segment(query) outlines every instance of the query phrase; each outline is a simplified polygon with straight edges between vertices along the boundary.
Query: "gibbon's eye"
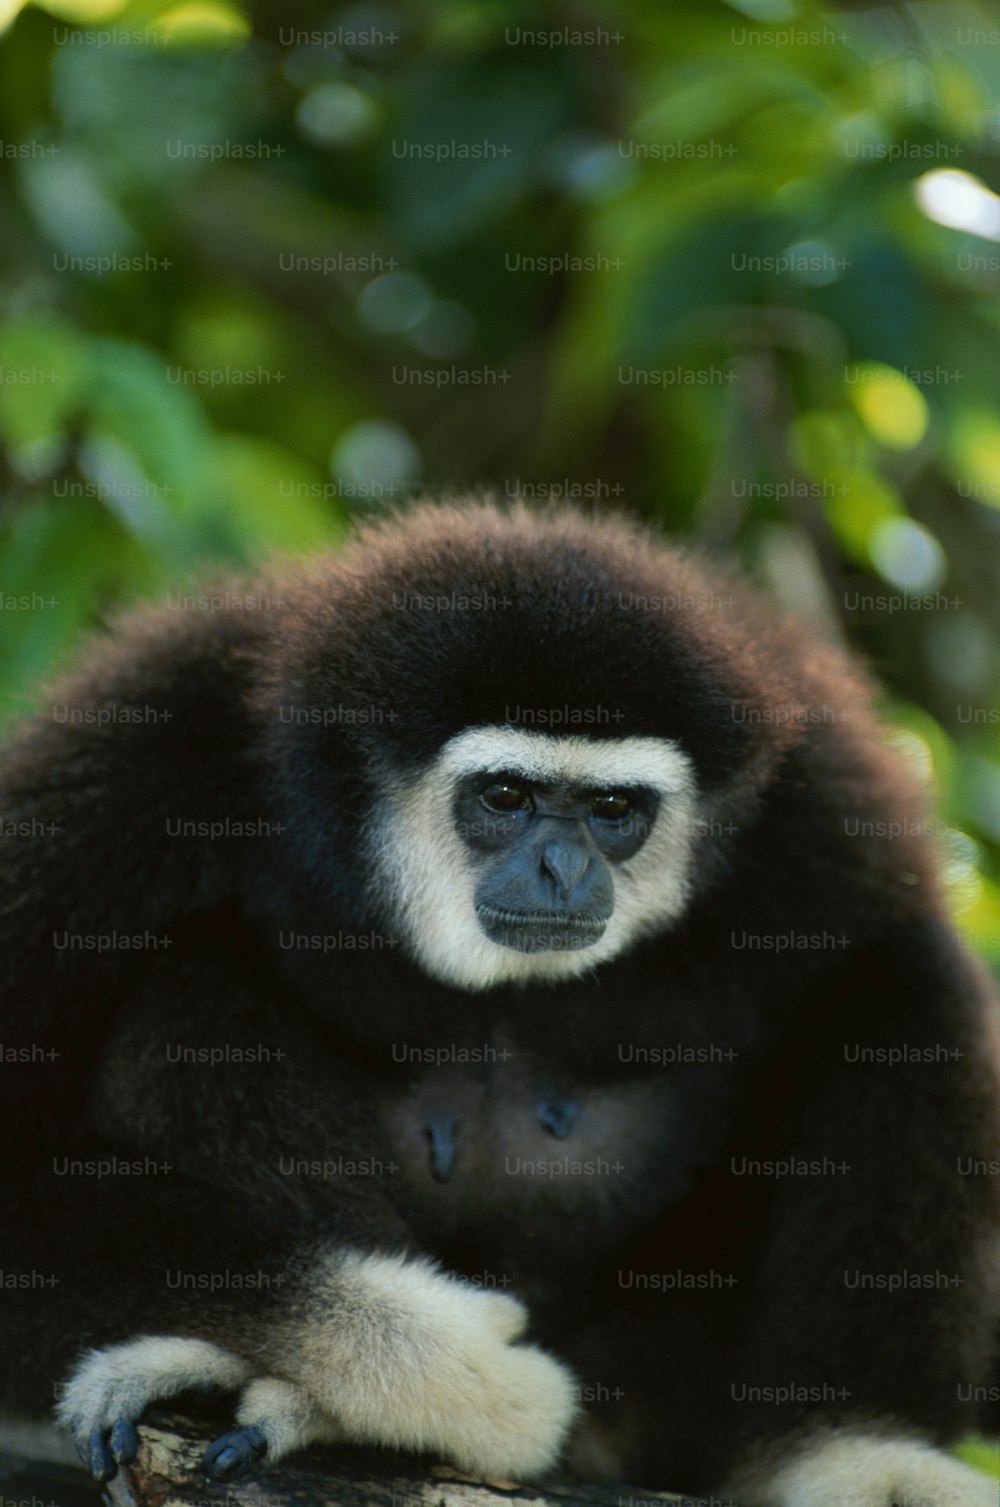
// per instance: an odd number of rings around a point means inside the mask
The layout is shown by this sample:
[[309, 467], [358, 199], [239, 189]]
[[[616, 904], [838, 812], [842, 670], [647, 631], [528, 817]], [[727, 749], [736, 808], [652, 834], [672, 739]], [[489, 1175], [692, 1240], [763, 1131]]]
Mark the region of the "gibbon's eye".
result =
[[500, 780], [490, 784], [481, 792], [481, 801], [489, 810], [499, 813], [510, 813], [530, 807], [530, 803], [527, 786], [509, 780]]
[[591, 803], [591, 814], [600, 820], [619, 824], [632, 814], [633, 808], [632, 802], [629, 797], [619, 792], [606, 792], [594, 797]]

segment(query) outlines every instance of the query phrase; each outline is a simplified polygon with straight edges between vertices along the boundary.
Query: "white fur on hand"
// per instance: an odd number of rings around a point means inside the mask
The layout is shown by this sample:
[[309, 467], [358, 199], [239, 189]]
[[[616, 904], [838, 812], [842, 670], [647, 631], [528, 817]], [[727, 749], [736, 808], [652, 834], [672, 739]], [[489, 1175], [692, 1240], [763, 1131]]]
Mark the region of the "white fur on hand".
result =
[[92, 1351], [81, 1360], [63, 1388], [55, 1411], [60, 1421], [72, 1429], [78, 1440], [85, 1440], [93, 1432], [110, 1430], [119, 1420], [136, 1421], [150, 1403], [165, 1400], [185, 1390], [213, 1386], [235, 1388], [247, 1381], [251, 1372], [245, 1362], [208, 1341], [165, 1335], [151, 1335]]
[[215, 1385], [242, 1390], [236, 1414], [239, 1423], [262, 1431], [271, 1461], [315, 1442], [346, 1441], [430, 1452], [478, 1475], [524, 1479], [554, 1466], [576, 1414], [574, 1379], [566, 1368], [535, 1346], [519, 1343], [528, 1322], [524, 1306], [512, 1297], [482, 1290], [440, 1273], [428, 1261], [351, 1254], [337, 1258], [316, 1280], [316, 1306], [284, 1335], [277, 1358], [285, 1377], [258, 1376], [244, 1360], [207, 1341], [169, 1336], [146, 1336], [88, 1353], [73, 1372], [59, 1402], [58, 1415], [84, 1443], [93, 1432], [110, 1431], [120, 1419], [135, 1422], [148, 1404], [187, 1389]]
[[333, 1415], [352, 1441], [435, 1453], [466, 1470], [486, 1476], [524, 1479], [554, 1466], [575, 1415], [574, 1380], [567, 1369], [535, 1346], [517, 1343], [528, 1322], [524, 1307], [513, 1297], [482, 1290], [437, 1272], [429, 1263], [393, 1257], [351, 1255], [331, 1272], [332, 1313], [328, 1321], [303, 1325], [295, 1374], [325, 1414]]
[[882, 1437], [836, 1434], [770, 1473], [751, 1473], [753, 1479], [741, 1484], [739, 1477], [729, 1487], [747, 1507], [999, 1507], [1000, 1485], [931, 1446]]

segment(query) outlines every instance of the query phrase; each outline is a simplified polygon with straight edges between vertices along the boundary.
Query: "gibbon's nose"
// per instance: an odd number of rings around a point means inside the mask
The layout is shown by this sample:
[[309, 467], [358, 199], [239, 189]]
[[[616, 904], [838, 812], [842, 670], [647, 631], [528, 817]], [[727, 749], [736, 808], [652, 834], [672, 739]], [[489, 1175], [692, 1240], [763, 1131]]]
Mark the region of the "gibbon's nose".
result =
[[543, 873], [553, 881], [561, 899], [568, 900], [573, 889], [585, 874], [589, 864], [589, 856], [581, 844], [555, 839], [545, 843], [541, 853], [541, 866]]

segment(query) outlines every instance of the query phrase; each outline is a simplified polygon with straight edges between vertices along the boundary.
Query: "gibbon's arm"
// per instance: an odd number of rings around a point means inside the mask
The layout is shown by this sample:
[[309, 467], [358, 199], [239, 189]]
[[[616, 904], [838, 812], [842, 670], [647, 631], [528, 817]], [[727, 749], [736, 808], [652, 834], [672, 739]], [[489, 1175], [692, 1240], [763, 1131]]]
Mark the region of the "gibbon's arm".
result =
[[64, 1376], [56, 1410], [100, 1480], [135, 1457], [136, 1423], [149, 1403], [205, 1386], [237, 1391], [236, 1430], [207, 1453], [210, 1473], [224, 1479], [249, 1467], [265, 1449], [273, 1459], [315, 1441], [344, 1440], [431, 1452], [467, 1469], [495, 1476], [533, 1476], [555, 1462], [575, 1412], [571, 1374], [548, 1355], [522, 1340], [527, 1318], [520, 1302], [441, 1274], [430, 1261], [403, 1253], [403, 1235], [392, 1243], [337, 1232], [337, 1220], [311, 1221], [193, 1182], [153, 1166], [114, 1178], [64, 1177], [54, 1198], [51, 1174], [23, 1178], [6, 1191], [18, 1200], [19, 1220], [3, 1239], [11, 1270], [45, 1270], [57, 1278], [39, 1304], [20, 1302], [5, 1322], [5, 1345], [23, 1358], [8, 1384], [15, 1406], [52, 1405], [51, 1377]]
[[[37, 1305], [19, 1302], [4, 1327], [4, 1344], [25, 1355], [12, 1403], [47, 1406], [53, 1375], [64, 1379], [57, 1411], [100, 1480], [136, 1454], [136, 1422], [148, 1404], [200, 1386], [237, 1391], [235, 1428], [206, 1452], [207, 1472], [221, 1480], [314, 1442], [341, 1440], [427, 1451], [472, 1471], [494, 1476], [531, 1476], [554, 1464], [576, 1412], [569, 1370], [523, 1339], [528, 1317], [520, 1301], [447, 1277], [420, 1250], [390, 1198], [394, 1171], [357, 1072], [304, 1050], [308, 1033], [267, 1010], [268, 980], [253, 988], [222, 960], [178, 959], [148, 971], [111, 1027], [84, 1110], [88, 1133], [78, 1162], [59, 1154], [30, 1172], [7, 1173], [3, 1190], [20, 1218], [3, 1230], [0, 1255], [5, 1270], [52, 1272], [40, 1335]], [[227, 1070], [167, 1059], [172, 1040], [198, 1047], [213, 1040], [270, 1050]]]
[[[5, 991], [16, 1004], [19, 982], [35, 980], [43, 966], [57, 976], [69, 957], [84, 956], [88, 967], [104, 960], [113, 949], [69, 948], [62, 932], [87, 938], [167, 923], [223, 896], [233, 884], [235, 848], [226, 842], [178, 837], [178, 822], [233, 821], [259, 800], [247, 753], [255, 735], [245, 698], [250, 684], [250, 643], [240, 625], [194, 614], [181, 615], [136, 615], [121, 638], [99, 640], [78, 670], [51, 689], [42, 710], [18, 728], [0, 755], [0, 809], [9, 833], [2, 846], [0, 921], [6, 955], [13, 948], [15, 966], [6, 970]], [[34, 1024], [44, 1001], [24, 1006]]]
[[528, 1321], [523, 1305], [511, 1296], [481, 1290], [441, 1273], [430, 1262], [331, 1248], [321, 1251], [288, 1295], [277, 1322], [258, 1321], [256, 1342], [237, 1355], [230, 1346], [147, 1330], [127, 1343], [91, 1352], [71, 1375], [58, 1411], [87, 1450], [98, 1477], [114, 1474], [113, 1465], [135, 1457], [134, 1424], [147, 1402], [197, 1386], [220, 1385], [242, 1392], [235, 1412], [239, 1428], [222, 1436], [206, 1451], [205, 1468], [218, 1479], [241, 1473], [266, 1452], [273, 1459], [314, 1442], [349, 1442], [434, 1453], [469, 1471], [493, 1477], [529, 1478], [553, 1466], [576, 1413], [573, 1378], [565, 1368], [536, 1346], [520, 1343]]
[[179, 822], [224, 822], [262, 814], [247, 753], [253, 735], [244, 699], [253, 627], [218, 616], [161, 613], [132, 618], [126, 637], [98, 642], [81, 669], [52, 690], [42, 711], [20, 728], [0, 757], [0, 951], [5, 959], [0, 982], [0, 1038], [24, 1058], [4, 1076], [14, 1101], [3, 1121], [19, 1155], [36, 1134], [61, 1141], [77, 1110], [77, 1089], [87, 1075], [84, 1064], [97, 1048], [108, 1015], [136, 964], [169, 958], [176, 921], [233, 893], [248, 849], [244, 841], [177, 835]]
[[[803, 1040], [815, 1035], [812, 1059], [801, 1061], [798, 1101], [776, 1153], [798, 1167], [776, 1184], [772, 1229], [754, 1298], [754, 1327], [737, 1387], [752, 1389], [740, 1410], [744, 1462], [725, 1484], [742, 1503], [829, 1507], [848, 1499], [888, 1507], [899, 1498], [975, 1507], [995, 1502], [995, 1486], [926, 1446], [951, 1442], [969, 1422], [959, 1402], [961, 1384], [982, 1377], [993, 1309], [995, 1178], [974, 1174], [973, 1164], [995, 1165], [999, 1154], [995, 1035], [987, 986], [944, 923], [928, 921], [898, 929], [843, 976], [838, 999], [816, 1001], [816, 1015], [803, 1024]], [[782, 1426], [772, 1390], [792, 1384], [801, 1389], [794, 1427]], [[889, 1417], [885, 1397], [898, 1399]]]

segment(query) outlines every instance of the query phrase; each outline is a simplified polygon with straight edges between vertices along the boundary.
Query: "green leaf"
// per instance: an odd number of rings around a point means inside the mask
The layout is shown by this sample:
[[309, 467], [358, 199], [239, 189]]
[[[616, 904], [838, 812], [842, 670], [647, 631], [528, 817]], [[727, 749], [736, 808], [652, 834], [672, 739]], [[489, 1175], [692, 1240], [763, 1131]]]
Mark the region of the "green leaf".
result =
[[223, 510], [234, 553], [249, 556], [263, 548], [285, 551], [306, 551], [330, 544], [343, 533], [347, 522], [341, 505], [323, 496], [333, 490], [317, 473], [279, 445], [261, 439], [234, 435], [219, 437], [213, 447], [205, 483]]
[[171, 507], [180, 512], [190, 508], [197, 495], [210, 436], [207, 421], [192, 388], [171, 380], [171, 374], [181, 372], [140, 345], [117, 340], [100, 340], [93, 344], [94, 386], [91, 408], [97, 429], [115, 437], [134, 454], [140, 468], [171, 500]]
[[85, 339], [70, 324], [49, 316], [39, 316], [13, 321], [0, 331], [0, 435], [15, 451], [62, 434], [84, 400], [88, 389], [91, 364]]

